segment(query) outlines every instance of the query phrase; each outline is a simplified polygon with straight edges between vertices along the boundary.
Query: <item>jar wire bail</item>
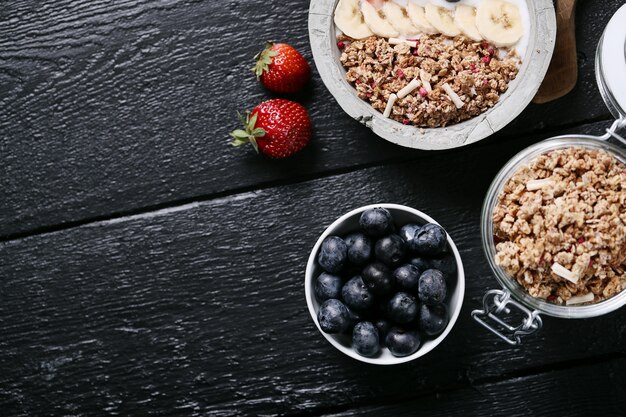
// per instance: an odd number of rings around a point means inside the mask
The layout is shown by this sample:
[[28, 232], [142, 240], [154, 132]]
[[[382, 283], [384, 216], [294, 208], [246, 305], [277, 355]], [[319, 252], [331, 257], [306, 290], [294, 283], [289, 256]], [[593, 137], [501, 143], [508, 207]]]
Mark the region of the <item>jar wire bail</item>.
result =
[[[509, 344], [515, 346], [521, 344], [521, 337], [531, 334], [541, 329], [543, 323], [538, 310], [531, 310], [511, 298], [511, 293], [506, 290], [489, 290], [483, 298], [483, 309], [477, 309], [472, 311], [471, 315], [474, 320]], [[513, 307], [516, 311], [524, 316], [520, 324], [513, 325], [504, 320], [504, 317], [512, 314], [513, 310], [508, 307]]]

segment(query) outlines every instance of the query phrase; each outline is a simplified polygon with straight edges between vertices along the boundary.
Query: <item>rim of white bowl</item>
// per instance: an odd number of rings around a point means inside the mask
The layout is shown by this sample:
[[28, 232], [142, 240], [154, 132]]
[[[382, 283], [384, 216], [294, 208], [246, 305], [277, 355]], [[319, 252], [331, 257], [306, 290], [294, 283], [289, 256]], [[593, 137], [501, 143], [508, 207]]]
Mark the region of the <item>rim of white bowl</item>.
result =
[[390, 359], [382, 358], [370, 358], [359, 355], [351, 348], [335, 340], [334, 335], [323, 332], [318, 322], [316, 312], [313, 303], [313, 272], [316, 261], [316, 256], [324, 239], [349, 218], [371, 208], [382, 207], [388, 209], [403, 211], [415, 215], [425, 222], [439, 224], [433, 218], [418, 210], [404, 205], [389, 203], [367, 205], [354, 209], [338, 218], [329, 226], [322, 233], [314, 246], [308, 259], [305, 275], [305, 296], [308, 309], [312, 319], [319, 331], [330, 344], [343, 353], [352, 358], [362, 362], [379, 365], [393, 365], [405, 363], [422, 357], [437, 347], [449, 334], [457, 320], [463, 304], [465, 292], [465, 275], [462, 260], [456, 246], [448, 232], [447, 237], [448, 244], [454, 255], [457, 268], [457, 285], [454, 298], [457, 299], [457, 307], [450, 315], [450, 319], [444, 331], [432, 341], [427, 348], [422, 346], [414, 354], [403, 357], [394, 357]]
[[548, 69], [554, 49], [557, 27], [553, 0], [527, 0], [530, 22], [528, 46], [522, 58], [522, 63], [517, 77], [509, 84], [509, 88], [494, 107], [477, 116], [457, 124], [436, 128], [422, 128], [406, 125], [385, 117], [368, 103], [359, 98], [354, 87], [345, 80], [345, 71], [339, 61], [339, 52], [336, 46], [335, 25], [333, 21], [333, 15], [338, 0], [311, 0], [309, 11], [309, 34], [311, 49], [316, 67], [325, 85], [342, 109], [350, 116], [372, 130], [375, 134], [388, 141], [406, 147], [425, 150], [440, 150], [462, 147], [486, 138], [503, 128], [522, 112], [532, 100], [539, 88]]

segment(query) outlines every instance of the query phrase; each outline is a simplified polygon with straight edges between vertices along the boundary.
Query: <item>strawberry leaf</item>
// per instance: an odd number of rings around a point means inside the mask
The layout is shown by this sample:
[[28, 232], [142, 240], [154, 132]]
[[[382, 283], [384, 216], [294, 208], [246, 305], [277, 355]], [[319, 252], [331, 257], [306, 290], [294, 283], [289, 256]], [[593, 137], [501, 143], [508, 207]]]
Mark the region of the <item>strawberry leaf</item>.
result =
[[245, 139], [241, 139], [235, 138], [231, 143], [232, 146], [238, 147], [245, 144], [249, 143], [249, 140]]
[[237, 129], [230, 134], [233, 138], [238, 139], [245, 139], [249, 137], [249, 134], [245, 131], [241, 129]]
[[266, 135], [266, 131], [262, 128], [256, 128], [252, 131], [252, 135], [255, 137], [262, 137]]
[[244, 126], [244, 129], [236, 129], [229, 134], [233, 139], [230, 145], [237, 147], [248, 143], [252, 145], [256, 152], [259, 153], [259, 147], [256, 139], [266, 135], [266, 131], [262, 128], [257, 128], [255, 127], [258, 117], [258, 113], [251, 114], [247, 112], [245, 117], [239, 113], [237, 113], [239, 119]]
[[253, 147], [257, 154], [259, 153], [259, 150], [257, 142], [255, 138], [253, 138], [255, 137], [251, 138], [249, 142]]
[[265, 72], [269, 70], [269, 65], [271, 65], [274, 57], [278, 55], [278, 52], [271, 50], [275, 43], [267, 42], [266, 48], [261, 52], [255, 56], [256, 63], [252, 70], [255, 74], [258, 80], [260, 79], [261, 75]]
[[255, 128], [258, 117], [258, 113], [251, 114], [253, 115], [248, 114], [248, 116], [246, 120], [246, 128], [248, 131], [252, 131]]

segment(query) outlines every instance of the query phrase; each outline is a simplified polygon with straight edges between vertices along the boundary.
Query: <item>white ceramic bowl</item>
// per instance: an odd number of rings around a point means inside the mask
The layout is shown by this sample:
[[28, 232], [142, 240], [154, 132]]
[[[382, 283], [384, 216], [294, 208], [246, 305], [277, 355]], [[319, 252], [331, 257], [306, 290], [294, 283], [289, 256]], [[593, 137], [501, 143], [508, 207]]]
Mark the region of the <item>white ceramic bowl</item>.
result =
[[553, 53], [556, 36], [556, 21], [553, 0], [527, 0], [530, 22], [528, 45], [522, 56], [522, 63], [518, 75], [494, 107], [479, 115], [463, 122], [446, 127], [421, 129], [413, 126], [406, 126], [396, 121], [384, 117], [368, 103], [359, 98], [354, 87], [345, 80], [345, 70], [340, 62], [340, 52], [336, 45], [337, 30], [333, 21], [333, 15], [338, 0], [311, 0], [309, 12], [309, 36], [315, 64], [323, 82], [345, 112], [368, 127], [377, 135], [393, 143], [407, 147], [428, 150], [450, 149], [467, 145], [485, 138], [503, 128], [524, 110], [536, 93], [547, 71]]
[[407, 362], [417, 359], [434, 349], [449, 334], [457, 319], [462, 306], [465, 289], [465, 277], [462, 262], [458, 250], [448, 234], [448, 245], [455, 257], [457, 268], [457, 276], [454, 284], [448, 283], [448, 294], [450, 319], [446, 328], [438, 337], [424, 341], [416, 353], [405, 357], [396, 357], [391, 354], [388, 349], [384, 348], [380, 356], [373, 358], [367, 358], [356, 353], [350, 346], [350, 337], [346, 335], [329, 334], [322, 331], [317, 318], [319, 304], [315, 299], [313, 287], [315, 279], [322, 271], [317, 262], [317, 256], [323, 240], [330, 235], [344, 236], [359, 229], [359, 219], [362, 212], [370, 208], [383, 207], [390, 211], [396, 224], [418, 223], [416, 224], [437, 223], [434, 219], [415, 209], [405, 206], [394, 204], [375, 204], [358, 208], [345, 214], [332, 223], [322, 234], [317, 241], [308, 260], [305, 277], [305, 295], [308, 308], [312, 318], [322, 335], [337, 349], [347, 355], [362, 362], [381, 365], [393, 365]]

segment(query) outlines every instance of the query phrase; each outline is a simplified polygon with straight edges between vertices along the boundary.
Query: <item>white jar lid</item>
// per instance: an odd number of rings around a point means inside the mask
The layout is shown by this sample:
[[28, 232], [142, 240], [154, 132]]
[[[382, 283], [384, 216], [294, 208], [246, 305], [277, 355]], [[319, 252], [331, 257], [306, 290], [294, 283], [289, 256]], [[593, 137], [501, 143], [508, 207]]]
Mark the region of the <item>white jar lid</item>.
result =
[[617, 118], [626, 118], [626, 3], [615, 13], [608, 24], [600, 41], [597, 52], [596, 63], [596, 75], [600, 90], [604, 100], [612, 113]]

